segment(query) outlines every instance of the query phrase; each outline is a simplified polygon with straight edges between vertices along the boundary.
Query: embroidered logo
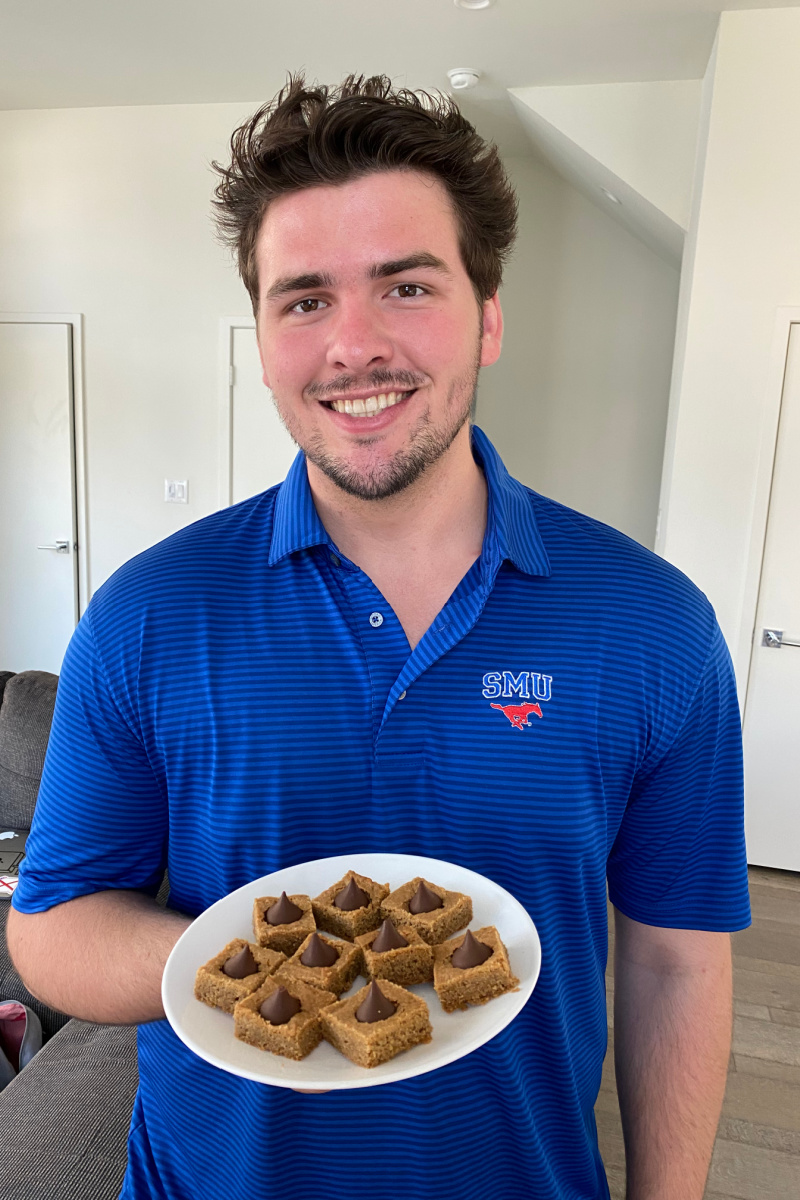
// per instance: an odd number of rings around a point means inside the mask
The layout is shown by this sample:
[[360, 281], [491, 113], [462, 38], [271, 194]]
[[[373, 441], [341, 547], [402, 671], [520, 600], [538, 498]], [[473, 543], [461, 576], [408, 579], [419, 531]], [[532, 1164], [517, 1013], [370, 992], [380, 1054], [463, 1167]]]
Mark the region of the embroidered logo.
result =
[[532, 704], [526, 703], [521, 705], [512, 705], [504, 706], [496, 704], [491, 704], [491, 708], [500, 710], [504, 713], [511, 723], [514, 728], [521, 730], [523, 726], [530, 726], [529, 715], [532, 713], [541, 718], [542, 716], [542, 711], [538, 703]]
[[522, 702], [505, 704], [499, 703], [491, 703], [490, 708], [503, 712], [514, 728], [520, 730], [531, 726], [530, 715], [534, 715], [541, 719], [543, 715], [540, 702], [549, 702], [552, 692], [552, 676], [535, 672], [523, 671], [516, 674], [510, 671], [485, 673], [483, 677], [483, 697], [491, 700], [517, 697]]

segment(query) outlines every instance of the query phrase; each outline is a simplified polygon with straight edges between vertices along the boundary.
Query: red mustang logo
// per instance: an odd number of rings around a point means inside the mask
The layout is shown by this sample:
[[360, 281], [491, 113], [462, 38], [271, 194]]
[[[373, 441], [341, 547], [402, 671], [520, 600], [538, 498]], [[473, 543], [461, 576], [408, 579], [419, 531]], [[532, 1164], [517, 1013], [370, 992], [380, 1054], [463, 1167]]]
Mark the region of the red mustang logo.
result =
[[525, 703], [517, 705], [512, 705], [504, 706], [492, 703], [490, 707], [502, 711], [509, 720], [514, 728], [521, 730], [523, 726], [530, 726], [529, 715], [532, 713], [541, 718], [542, 716], [542, 711], [538, 703]]

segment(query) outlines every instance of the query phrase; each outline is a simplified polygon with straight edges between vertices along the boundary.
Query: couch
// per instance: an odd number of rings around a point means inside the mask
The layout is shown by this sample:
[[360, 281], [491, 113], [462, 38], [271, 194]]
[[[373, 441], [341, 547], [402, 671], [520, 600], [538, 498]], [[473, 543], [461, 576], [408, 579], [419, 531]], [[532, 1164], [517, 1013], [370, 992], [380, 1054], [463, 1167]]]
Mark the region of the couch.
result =
[[[137, 1081], [135, 1027], [105, 1026], [72, 1019], [45, 1006], [28, 992], [10, 961], [5, 937], [9, 902], [0, 899], [0, 999], [19, 999], [39, 1015], [45, 1040], [42, 1049], [0, 1094], [0, 1200], [117, 1200], [125, 1168], [127, 1134]], [[33, 815], [55, 701], [57, 676], [39, 670], [16, 673], [0, 671], [0, 824], [4, 828], [29, 828]]]

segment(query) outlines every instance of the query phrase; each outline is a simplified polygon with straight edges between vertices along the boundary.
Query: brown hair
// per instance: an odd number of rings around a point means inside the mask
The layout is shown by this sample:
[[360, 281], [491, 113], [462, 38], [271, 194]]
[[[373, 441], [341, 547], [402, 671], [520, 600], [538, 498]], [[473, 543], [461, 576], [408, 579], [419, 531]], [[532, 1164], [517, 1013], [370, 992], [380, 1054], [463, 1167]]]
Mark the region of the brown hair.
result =
[[231, 166], [211, 164], [220, 177], [214, 200], [220, 237], [237, 253], [239, 271], [257, 313], [258, 283], [254, 246], [269, 203], [279, 195], [313, 186], [341, 184], [374, 172], [397, 169], [416, 170], [435, 175], [447, 190], [457, 218], [462, 259], [480, 304], [495, 293], [501, 281], [503, 264], [510, 252], [516, 232], [517, 201], [495, 147], [482, 139], [449, 97], [393, 88], [387, 76], [348, 76], [339, 87], [306, 86], [303, 75], [295, 75], [270, 103], [263, 106], [231, 136]]

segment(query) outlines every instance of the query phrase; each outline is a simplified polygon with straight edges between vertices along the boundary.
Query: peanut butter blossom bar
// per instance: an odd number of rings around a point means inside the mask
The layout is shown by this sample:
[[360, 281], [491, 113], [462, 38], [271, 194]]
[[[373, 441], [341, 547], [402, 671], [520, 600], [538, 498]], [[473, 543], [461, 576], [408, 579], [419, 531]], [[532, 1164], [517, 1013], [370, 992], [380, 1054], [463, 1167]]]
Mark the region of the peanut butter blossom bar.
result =
[[378, 928], [381, 922], [381, 903], [389, 893], [389, 884], [381, 884], [350, 870], [344, 877], [312, 900], [312, 907], [318, 928], [352, 941], [359, 935]]
[[299, 894], [288, 896], [284, 891], [280, 897], [261, 897], [254, 900], [253, 921], [255, 939], [262, 945], [281, 951], [288, 956], [292, 955], [316, 926], [310, 896]]
[[485, 1003], [497, 996], [516, 988], [520, 982], [511, 971], [506, 949], [496, 929], [491, 925], [478, 930], [474, 935], [470, 931], [434, 948], [434, 986], [444, 1011], [449, 1012]]
[[194, 991], [195, 997], [210, 1006], [232, 1013], [236, 1003], [260, 987], [264, 980], [286, 962], [286, 954], [250, 943], [243, 939], [234, 939], [218, 954], [197, 971]]

